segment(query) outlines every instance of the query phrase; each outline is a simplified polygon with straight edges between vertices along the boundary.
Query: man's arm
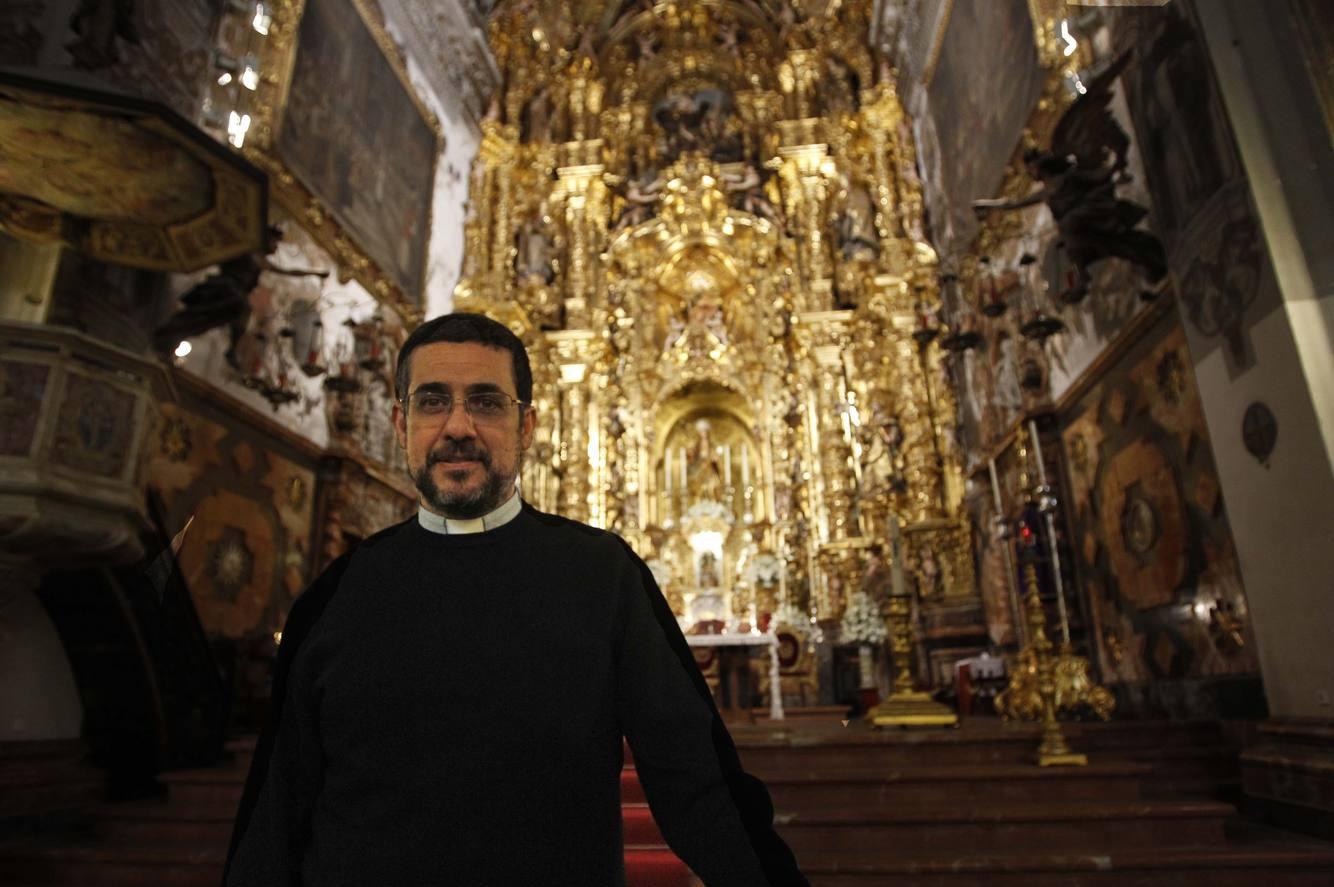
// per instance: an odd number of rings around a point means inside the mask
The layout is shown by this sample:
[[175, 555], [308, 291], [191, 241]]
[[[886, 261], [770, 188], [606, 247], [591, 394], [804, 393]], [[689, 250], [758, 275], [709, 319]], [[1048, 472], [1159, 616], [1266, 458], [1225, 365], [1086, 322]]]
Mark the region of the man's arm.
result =
[[708, 887], [809, 887], [790, 850], [773, 828], [773, 805], [764, 784], [741, 768], [739, 757], [677, 623], [646, 565], [626, 548], [631, 563], [622, 579], [616, 643], [618, 719], [633, 753], [636, 770], [654, 816], [669, 846]]
[[294, 604], [288, 616], [274, 666], [270, 707], [256, 748], [234, 826], [223, 879], [224, 887], [301, 887], [301, 856], [308, 839], [310, 813], [324, 775], [313, 721], [292, 679], [292, 662], [334, 594], [350, 559], [349, 553], [334, 561]]

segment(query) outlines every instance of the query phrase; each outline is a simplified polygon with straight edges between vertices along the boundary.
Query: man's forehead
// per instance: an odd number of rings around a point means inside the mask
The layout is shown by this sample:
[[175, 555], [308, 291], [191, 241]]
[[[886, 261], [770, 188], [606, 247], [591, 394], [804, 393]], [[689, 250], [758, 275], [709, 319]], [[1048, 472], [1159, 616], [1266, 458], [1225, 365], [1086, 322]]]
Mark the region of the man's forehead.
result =
[[508, 350], [476, 342], [434, 342], [417, 347], [411, 354], [411, 388], [428, 383], [442, 383], [459, 386], [468, 386], [481, 383], [495, 384], [508, 390], [514, 387], [512, 356]]

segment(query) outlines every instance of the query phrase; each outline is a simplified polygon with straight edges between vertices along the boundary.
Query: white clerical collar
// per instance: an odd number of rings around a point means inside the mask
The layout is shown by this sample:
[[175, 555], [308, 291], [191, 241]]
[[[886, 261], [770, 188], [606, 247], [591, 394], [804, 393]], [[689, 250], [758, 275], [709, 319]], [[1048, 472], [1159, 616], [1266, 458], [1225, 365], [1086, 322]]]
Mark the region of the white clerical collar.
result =
[[491, 512], [477, 519], [457, 519], [445, 518], [420, 506], [418, 516], [420, 525], [426, 530], [441, 534], [466, 534], [479, 533], [495, 529], [509, 522], [520, 513], [522, 506], [521, 496], [516, 490], [506, 502]]

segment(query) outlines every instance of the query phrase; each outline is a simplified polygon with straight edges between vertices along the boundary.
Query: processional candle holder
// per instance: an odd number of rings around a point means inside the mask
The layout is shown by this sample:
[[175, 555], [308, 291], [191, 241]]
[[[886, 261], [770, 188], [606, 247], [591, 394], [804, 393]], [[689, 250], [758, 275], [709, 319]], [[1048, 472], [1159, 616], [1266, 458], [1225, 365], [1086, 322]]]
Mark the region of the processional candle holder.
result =
[[1005, 516], [999, 481], [994, 458], [990, 458], [988, 465], [993, 498], [994, 513], [992, 519], [994, 538], [1001, 548], [1005, 558], [1007, 586], [1016, 644], [1021, 647], [1026, 646], [1027, 633], [1025, 620], [1022, 612], [1021, 593], [1017, 583], [1017, 575], [1011, 547], [1011, 540], [1013, 536], [1011, 523]]
[[1056, 666], [1058, 708], [1068, 711], [1090, 710], [1103, 720], [1109, 720], [1115, 706], [1114, 697], [1093, 678], [1091, 663], [1085, 658], [1074, 654], [1070, 631], [1068, 612], [1056, 533], [1055, 515], [1059, 507], [1059, 501], [1048, 482], [1036, 420], [1030, 418], [1027, 426], [1036, 464], [1038, 482], [1030, 491], [1031, 500], [1042, 516], [1050, 558], [1053, 586], [1056, 591], [1062, 641]]
[[1019, 332], [1028, 339], [1043, 343], [1052, 336], [1067, 329], [1065, 323], [1045, 309], [1042, 296], [1044, 287], [1040, 285], [1038, 277], [1037, 260], [1033, 254], [1027, 252], [1020, 258], [1021, 273], [1026, 279], [1025, 289], [1029, 295], [1031, 305], [1023, 314]]
[[892, 589], [889, 610], [891, 653], [895, 674], [891, 695], [865, 715], [866, 722], [874, 728], [889, 726], [909, 727], [918, 726], [958, 726], [958, 715], [948, 707], [934, 700], [928, 692], [918, 690], [912, 674], [913, 630], [911, 616], [913, 595], [906, 583], [903, 569], [901, 540], [897, 518], [890, 516]]
[[943, 348], [952, 353], [956, 354], [972, 350], [980, 346], [984, 339], [978, 327], [977, 318], [970, 312], [963, 314], [954, 324], [948, 327], [946, 333], [940, 343]]
[[1046, 617], [1039, 590], [1036, 567], [1038, 556], [1036, 537], [1026, 525], [1021, 532], [1021, 560], [1024, 586], [1026, 590], [1025, 604], [1028, 621], [1031, 653], [1036, 673], [1036, 688], [1039, 699], [1042, 733], [1037, 755], [1038, 766], [1087, 766], [1087, 756], [1073, 751], [1068, 744], [1056, 715], [1057, 707], [1056, 662], [1052, 652], [1053, 646], [1046, 633]]
[[1001, 291], [990, 257], [984, 256], [979, 259], [979, 266], [977, 280], [977, 299], [981, 312], [989, 318], [997, 318], [1005, 314], [1009, 307], [1009, 303]]
[[922, 302], [918, 302], [916, 306], [917, 323], [912, 333], [912, 337], [921, 350], [925, 350], [940, 334], [941, 330], [936, 321], [935, 313]]
[[300, 366], [303, 373], [310, 378], [314, 378], [324, 374], [328, 370], [324, 363], [324, 335], [323, 322], [317, 316], [312, 325], [310, 340]]

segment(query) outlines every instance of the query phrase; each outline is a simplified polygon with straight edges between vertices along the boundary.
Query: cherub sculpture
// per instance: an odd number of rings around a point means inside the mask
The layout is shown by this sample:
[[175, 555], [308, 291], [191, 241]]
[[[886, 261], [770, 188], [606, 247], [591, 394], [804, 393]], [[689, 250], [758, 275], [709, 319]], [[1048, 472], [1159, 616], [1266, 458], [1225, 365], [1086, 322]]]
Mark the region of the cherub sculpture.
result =
[[321, 270], [281, 268], [268, 260], [277, 250], [284, 234], [278, 226], [268, 226], [263, 254], [246, 254], [221, 263], [216, 273], [210, 275], [179, 298], [183, 307], [154, 331], [154, 347], [161, 353], [170, 352], [183, 340], [197, 336], [215, 327], [227, 325], [230, 336], [225, 359], [235, 368], [239, 367], [237, 347], [249, 323], [251, 312], [249, 297], [260, 281], [261, 273], [266, 271], [285, 276], [327, 278], [330, 272]]
[[977, 200], [972, 203], [979, 215], [995, 210], [1008, 211], [1046, 202], [1055, 221], [1062, 247], [1075, 269], [1074, 283], [1061, 296], [1067, 303], [1077, 303], [1087, 295], [1091, 281], [1090, 266], [1102, 258], [1122, 258], [1138, 266], [1150, 283], [1156, 283], [1166, 275], [1166, 257], [1160, 241], [1151, 233], [1134, 228], [1147, 214], [1146, 208], [1116, 196], [1116, 185], [1129, 180], [1126, 172], [1129, 138], [1110, 112], [1111, 86], [1130, 58], [1127, 52], [1089, 83], [1086, 92], [1071, 105], [1057, 125], [1047, 151], [1029, 150], [1024, 156], [1028, 171], [1042, 186], [1020, 200]]

